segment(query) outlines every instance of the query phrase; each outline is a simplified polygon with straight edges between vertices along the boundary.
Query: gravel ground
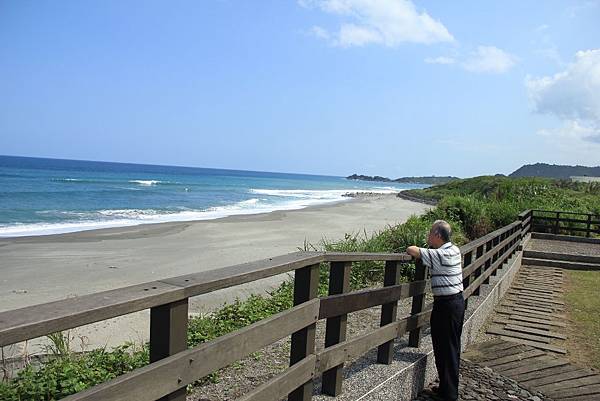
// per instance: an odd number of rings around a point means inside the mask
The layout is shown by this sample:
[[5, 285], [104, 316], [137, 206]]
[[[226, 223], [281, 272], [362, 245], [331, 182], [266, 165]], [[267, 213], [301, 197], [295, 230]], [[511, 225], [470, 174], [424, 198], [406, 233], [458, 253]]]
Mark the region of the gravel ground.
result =
[[551, 240], [531, 239], [527, 246], [528, 251], [529, 250], [560, 253], [593, 256], [600, 256], [600, 244], [585, 243]]
[[[187, 401], [220, 401], [233, 400], [245, 394], [259, 386], [283, 371], [288, 367], [290, 350], [290, 338], [287, 337], [223, 369], [213, 376], [213, 381], [206, 378], [202, 381], [200, 386], [195, 387], [187, 397]], [[379, 327], [381, 307], [376, 307], [348, 314], [347, 338], [350, 339]], [[317, 322], [316, 339], [316, 348], [318, 352], [324, 348], [325, 328], [325, 319]], [[412, 298], [400, 300], [398, 306], [398, 317], [409, 316]], [[320, 388], [320, 380], [315, 380], [315, 387]]]
[[[473, 400], [482, 401], [510, 400], [523, 401], [552, 401], [539, 392], [531, 392], [522, 387], [515, 381], [499, 374], [487, 367], [483, 367], [465, 360], [461, 360], [459, 391], [459, 400], [469, 401]], [[434, 401], [441, 400], [431, 393], [431, 386], [422, 392], [415, 400], [420, 401]]]

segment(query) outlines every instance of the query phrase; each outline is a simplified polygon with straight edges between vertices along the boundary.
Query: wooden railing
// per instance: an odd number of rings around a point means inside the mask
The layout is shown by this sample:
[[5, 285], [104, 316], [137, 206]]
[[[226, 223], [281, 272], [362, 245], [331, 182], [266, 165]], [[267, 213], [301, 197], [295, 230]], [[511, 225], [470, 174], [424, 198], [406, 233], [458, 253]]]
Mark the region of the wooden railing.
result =
[[532, 210], [532, 231], [545, 233], [577, 235], [590, 237], [594, 234], [600, 234], [600, 215], [588, 213], [580, 213], [560, 211], [538, 210]]
[[[343, 363], [346, 359], [359, 356], [377, 347], [377, 363], [388, 364], [392, 361], [394, 340], [409, 332], [409, 347], [419, 347], [423, 328], [428, 325], [431, 311], [425, 306], [425, 296], [430, 290], [427, 269], [417, 260], [414, 282], [400, 283], [400, 265], [414, 262], [407, 254], [297, 252], [264, 260], [161, 280], [0, 313], [0, 347], [29, 339], [143, 310], [150, 309], [150, 364], [109, 381], [65, 398], [69, 401], [116, 400], [184, 400], [187, 385], [278, 340], [291, 335], [290, 368], [244, 396], [243, 400], [279, 400], [287, 396], [289, 400], [310, 400], [315, 376], [322, 375], [322, 392], [334, 396], [341, 392]], [[292, 271], [294, 271], [294, 307], [231, 333], [192, 348], [187, 349], [188, 301], [191, 297]], [[531, 223], [531, 211], [519, 215], [519, 220], [461, 247], [463, 256], [464, 298], [479, 294], [480, 288], [517, 250]], [[349, 282], [353, 261], [385, 261], [383, 288], [350, 291]], [[346, 338], [347, 313], [382, 305], [380, 328], [351, 339]], [[319, 270], [323, 264], [329, 267], [329, 295], [318, 298]], [[326, 319], [325, 349], [315, 352], [315, 327], [319, 319]], [[412, 297], [411, 315], [397, 318], [397, 301]]]

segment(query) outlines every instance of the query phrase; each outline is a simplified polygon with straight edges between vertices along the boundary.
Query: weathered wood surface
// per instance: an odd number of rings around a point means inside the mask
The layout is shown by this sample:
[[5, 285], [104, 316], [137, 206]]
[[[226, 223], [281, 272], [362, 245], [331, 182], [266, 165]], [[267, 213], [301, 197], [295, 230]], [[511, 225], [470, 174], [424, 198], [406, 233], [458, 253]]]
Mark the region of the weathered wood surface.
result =
[[574, 365], [567, 360], [554, 354], [526, 345], [500, 339], [495, 339], [482, 343], [472, 344], [462, 356], [463, 358], [490, 368], [519, 382], [523, 386], [541, 392], [552, 399], [559, 400], [586, 401], [600, 399], [600, 375], [592, 370]]
[[[350, 287], [350, 278], [352, 262], [332, 262], [330, 266], [329, 287], [329, 294], [332, 295], [346, 293]], [[347, 313], [330, 316], [326, 322], [325, 347], [329, 347], [346, 340]], [[322, 392], [327, 395], [336, 396], [341, 393], [343, 374], [343, 363], [327, 371], [323, 372], [322, 383]], [[385, 262], [388, 264], [393, 263], [395, 267], [396, 262]], [[321, 306], [323, 304], [321, 299]]]
[[287, 272], [323, 261], [325, 254], [318, 252], [296, 252], [290, 254], [198, 273], [171, 278], [63, 300], [4, 312], [0, 312], [0, 346], [3, 346], [52, 333], [174, 302], [193, 296]]
[[183, 288], [161, 282], [156, 281], [103, 292], [7, 311], [0, 313], [0, 347], [29, 339], [134, 312], [185, 299]]
[[362, 355], [370, 350], [416, 329], [428, 325], [431, 311], [430, 310], [406, 317], [395, 322], [390, 323], [375, 330], [327, 348], [317, 354], [317, 369], [320, 373], [343, 363], [346, 359], [356, 357]]
[[415, 296], [425, 294], [427, 281], [422, 280], [385, 287], [377, 289], [370, 289], [357, 291], [336, 295], [332, 295], [321, 298], [320, 319], [345, 314], [379, 305], [397, 301], [401, 299]]
[[562, 298], [563, 272], [559, 269], [549, 269], [524, 265], [521, 269], [514, 281], [515, 285], [509, 290], [495, 309], [496, 313], [492, 320], [493, 324], [488, 328], [487, 332], [504, 338], [534, 346], [540, 349], [564, 354], [566, 351], [563, 346], [566, 336], [562, 329], [567, 326], [565, 322], [566, 317], [563, 313], [564, 305]]
[[319, 303], [317, 299], [302, 304], [239, 330], [198, 346], [160, 360], [152, 364], [128, 373], [84, 391], [65, 398], [65, 401], [83, 400], [88, 401], [104, 400], [109, 401], [146, 401], [152, 399], [158, 399], [179, 389], [272, 343], [317, 321]]
[[[313, 322], [299, 326], [296, 330], [291, 332], [290, 362], [290, 366], [294, 365], [311, 354], [314, 354], [315, 350], [316, 322], [318, 319], [320, 303], [318, 296], [318, 291], [320, 272], [320, 268], [319, 264], [315, 264], [295, 270], [295, 276], [293, 294], [293, 303], [298, 307], [304, 304], [316, 303], [317, 309]], [[313, 383], [312, 378], [288, 394], [288, 401], [308, 401], [312, 396]]]
[[300, 361], [279, 375], [253, 390], [251, 392], [239, 399], [239, 401], [278, 401], [286, 397], [292, 391], [313, 378], [315, 369], [316, 358], [313, 354]]

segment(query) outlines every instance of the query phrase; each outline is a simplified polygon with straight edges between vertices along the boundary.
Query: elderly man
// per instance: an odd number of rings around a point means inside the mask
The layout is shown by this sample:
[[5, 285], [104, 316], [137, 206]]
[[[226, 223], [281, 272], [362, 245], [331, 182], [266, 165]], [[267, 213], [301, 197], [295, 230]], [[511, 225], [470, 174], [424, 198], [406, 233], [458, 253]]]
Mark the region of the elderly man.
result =
[[464, 314], [464, 306], [462, 277], [461, 256], [459, 248], [451, 243], [451, 226], [445, 221], [439, 220], [434, 222], [428, 236], [428, 242], [429, 248], [420, 248], [416, 246], [407, 247], [407, 253], [416, 258], [420, 258], [425, 266], [430, 267], [431, 277], [431, 283], [434, 301], [430, 322], [435, 361], [440, 383], [438, 388], [432, 389], [438, 396], [445, 400], [458, 400], [459, 367], [461, 344], [461, 337]]

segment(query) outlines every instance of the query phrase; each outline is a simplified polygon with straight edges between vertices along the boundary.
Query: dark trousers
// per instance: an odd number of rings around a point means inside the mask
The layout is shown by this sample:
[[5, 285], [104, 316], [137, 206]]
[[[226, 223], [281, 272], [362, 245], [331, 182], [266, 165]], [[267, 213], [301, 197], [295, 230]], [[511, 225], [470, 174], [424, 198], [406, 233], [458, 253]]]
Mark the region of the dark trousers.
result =
[[461, 343], [461, 337], [465, 306], [464, 305], [463, 294], [460, 293], [455, 295], [442, 297], [434, 297], [434, 303], [430, 321], [431, 327], [431, 332], [436, 366], [440, 383], [439, 388], [439, 393], [444, 399], [451, 400], [456, 400], [458, 396], [459, 370]]

